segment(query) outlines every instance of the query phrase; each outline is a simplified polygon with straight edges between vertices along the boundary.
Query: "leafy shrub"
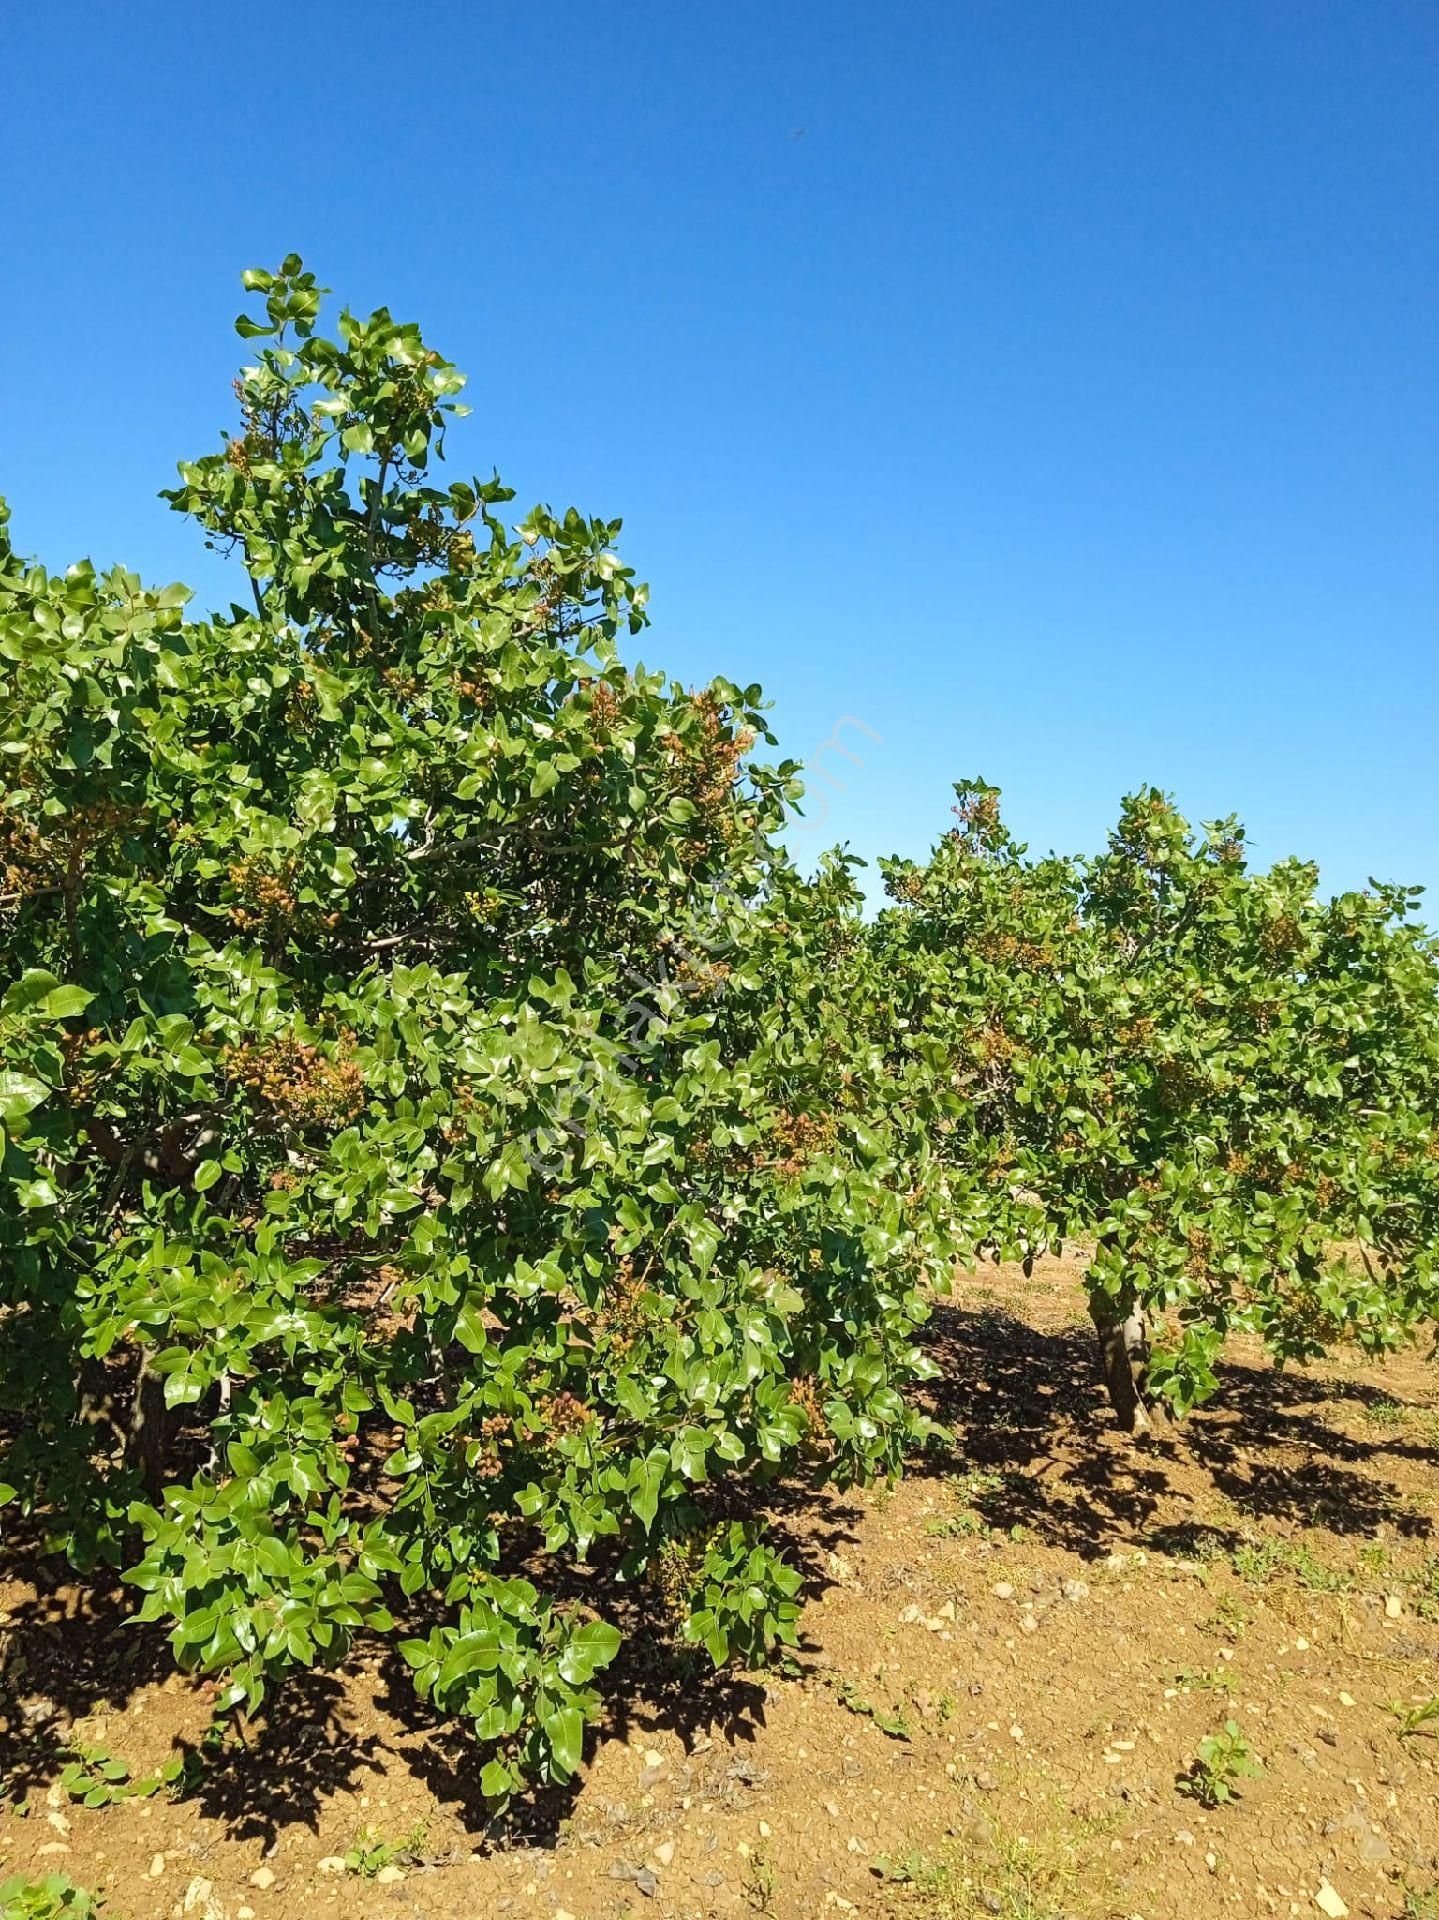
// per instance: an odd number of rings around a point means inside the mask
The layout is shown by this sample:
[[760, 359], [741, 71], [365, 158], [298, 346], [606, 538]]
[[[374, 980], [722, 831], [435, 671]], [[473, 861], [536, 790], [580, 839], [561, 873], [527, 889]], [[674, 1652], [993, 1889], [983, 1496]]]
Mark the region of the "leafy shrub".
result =
[[875, 928], [873, 994], [865, 1014], [898, 1075], [909, 1075], [926, 1101], [943, 1159], [967, 1176], [965, 1236], [999, 1254], [1023, 1257], [1073, 1238], [1093, 1248], [1086, 1278], [1117, 1408], [1127, 1425], [1146, 1425], [1155, 1403], [1180, 1415], [1214, 1391], [1217, 1350], [1231, 1329], [1258, 1332], [1278, 1358], [1307, 1358], [1342, 1338], [1379, 1353], [1401, 1342], [1439, 1306], [1439, 950], [1413, 917], [1417, 890], [1384, 886], [1321, 900], [1315, 867], [1293, 860], [1251, 872], [1238, 824], [1221, 820], [1196, 835], [1157, 790], [1131, 796], [1105, 851], [1095, 859], [1031, 858], [1002, 825], [997, 789], [972, 780], [958, 785], [957, 823], [925, 866], [890, 861], [885, 878], [893, 903]]
[[[618, 655], [646, 622], [646, 593], [614, 551], [620, 524], [537, 508], [512, 527], [499, 480], [435, 480], [462, 376], [385, 310], [318, 331], [323, 292], [295, 257], [244, 278], [259, 307], [236, 324], [258, 355], [238, 378], [239, 425], [218, 450], [184, 466], [170, 501], [242, 565], [246, 604], [195, 617], [186, 591], [80, 563], [57, 575], [16, 556], [0, 518], [0, 1127], [0, 1414], [9, 1427], [4, 1493], [79, 1565], [117, 1561], [184, 1668], [222, 1676], [221, 1707], [253, 1708], [289, 1668], [342, 1662], [359, 1634], [400, 1638], [422, 1694], [486, 1743], [486, 1791], [572, 1774], [619, 1631], [565, 1596], [566, 1565], [602, 1550], [638, 1576], [660, 1547], [786, 1472], [853, 1481], [891, 1472], [924, 1428], [904, 1392], [930, 1369], [914, 1338], [950, 1251], [922, 1124], [876, 1049], [852, 1044], [849, 978], [865, 962], [856, 888], [842, 859], [801, 880], [775, 837], [799, 791], [794, 763], [763, 764], [760, 689], [721, 682], [690, 692]], [[719, 1660], [754, 1657], [792, 1638], [797, 1578], [755, 1529], [726, 1529], [706, 1548], [687, 1630]]]

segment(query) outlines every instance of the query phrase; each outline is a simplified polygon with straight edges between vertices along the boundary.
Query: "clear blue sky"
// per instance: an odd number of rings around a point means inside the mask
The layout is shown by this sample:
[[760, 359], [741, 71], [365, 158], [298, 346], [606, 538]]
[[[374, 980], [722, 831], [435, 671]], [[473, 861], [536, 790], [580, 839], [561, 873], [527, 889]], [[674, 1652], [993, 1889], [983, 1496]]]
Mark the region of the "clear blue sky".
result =
[[48, 0], [0, 14], [0, 474], [20, 543], [56, 567], [85, 552], [222, 596], [218, 565], [154, 495], [229, 420], [239, 268], [297, 250], [349, 302], [414, 317], [470, 375], [474, 413], [451, 442], [457, 467], [501, 471], [523, 497], [625, 515], [625, 552], [654, 587], [646, 660], [695, 681], [717, 671], [766, 684], [785, 746], [807, 756], [846, 714], [872, 730], [803, 850], [843, 837], [861, 853], [920, 852], [947, 824], [953, 779], [976, 772], [1004, 786], [1012, 822], [1038, 847], [1094, 846], [1126, 787], [1155, 780], [1197, 817], [1239, 810], [1262, 856], [1313, 854], [1335, 887], [1379, 876], [1439, 887], [1439, 9], [1432, 0], [1134, 0], [546, 4], [79, 5]]

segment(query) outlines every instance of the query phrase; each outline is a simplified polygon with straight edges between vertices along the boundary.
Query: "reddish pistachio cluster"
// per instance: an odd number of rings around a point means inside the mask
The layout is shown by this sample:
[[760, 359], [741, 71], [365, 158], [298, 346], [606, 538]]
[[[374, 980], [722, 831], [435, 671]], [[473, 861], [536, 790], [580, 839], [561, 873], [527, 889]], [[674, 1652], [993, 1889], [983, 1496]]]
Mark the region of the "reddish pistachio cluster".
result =
[[452, 1111], [441, 1126], [440, 1133], [447, 1145], [454, 1145], [466, 1136], [468, 1116], [476, 1107], [476, 1097], [472, 1083], [462, 1079], [455, 1085], [452, 1095]]
[[829, 1433], [818, 1381], [811, 1375], [803, 1375], [791, 1381], [789, 1391], [790, 1400], [804, 1415], [808, 1434], [814, 1439], [822, 1439]]
[[42, 837], [30, 822], [9, 808], [0, 806], [0, 892], [9, 899], [23, 899], [47, 878], [50, 865], [49, 855]]
[[61, 1042], [65, 1079], [70, 1099], [75, 1105], [84, 1105], [92, 1098], [102, 1076], [101, 1072], [84, 1069], [81, 1065], [84, 1055], [100, 1045], [104, 1039], [103, 1031], [99, 1027], [64, 1035]]
[[727, 709], [711, 690], [690, 695], [689, 704], [699, 723], [699, 740], [693, 744], [677, 731], [667, 730], [659, 736], [670, 757], [669, 789], [678, 797], [689, 799], [703, 816], [712, 817], [724, 811], [740, 773], [742, 758], [754, 744], [755, 734], [745, 726], [730, 733]]
[[1052, 968], [1056, 963], [1053, 951], [1048, 945], [1016, 937], [1013, 933], [985, 930], [977, 936], [973, 944], [979, 956], [992, 964], [1003, 966], [1016, 966], [1033, 970]]
[[961, 823], [961, 830], [964, 834], [982, 839], [991, 836], [999, 829], [1001, 823], [999, 797], [994, 791], [981, 791], [968, 794], [953, 810]]
[[636, 1272], [634, 1258], [630, 1253], [617, 1256], [614, 1279], [608, 1287], [594, 1325], [595, 1336], [604, 1339], [613, 1358], [621, 1363], [631, 1350], [643, 1329], [643, 1317], [640, 1305], [645, 1289], [645, 1282]]
[[712, 962], [694, 961], [687, 955], [682, 955], [676, 964], [672, 977], [675, 982], [694, 994], [701, 996], [716, 992], [733, 971], [729, 963], [720, 961]]
[[778, 1152], [771, 1163], [775, 1172], [786, 1178], [796, 1178], [803, 1172], [815, 1154], [832, 1151], [836, 1140], [837, 1122], [833, 1114], [822, 1117], [782, 1110], [770, 1122], [771, 1137]]
[[493, 702], [493, 689], [487, 681], [475, 678], [456, 672], [452, 677], [452, 684], [461, 698], [469, 701], [481, 711], [487, 710]]
[[1204, 1093], [1205, 1083], [1203, 1077], [1193, 1066], [1181, 1060], [1170, 1059], [1159, 1062], [1155, 1070], [1155, 1084], [1160, 1105], [1168, 1112], [1175, 1112], [1190, 1106]]
[[402, 705], [408, 705], [413, 702], [420, 691], [421, 683], [416, 675], [394, 666], [383, 668], [380, 677], [388, 692]]
[[542, 1419], [549, 1439], [557, 1439], [580, 1433], [593, 1422], [596, 1416], [593, 1409], [568, 1390], [562, 1390], [555, 1394], [541, 1399], [536, 1406]]
[[512, 1421], [506, 1416], [497, 1414], [484, 1417], [466, 1448], [466, 1457], [471, 1471], [480, 1481], [492, 1481], [499, 1478], [505, 1469], [500, 1452], [501, 1443], [512, 1434]]
[[1303, 932], [1297, 920], [1291, 915], [1283, 914], [1275, 917], [1264, 929], [1260, 938], [1260, 946], [1266, 958], [1273, 962], [1281, 962], [1293, 956], [1303, 944]]
[[[455, 535], [437, 508], [411, 516], [405, 529], [420, 565], [440, 565], [448, 563]], [[466, 536], [473, 551], [472, 539]]]
[[354, 1119], [364, 1105], [365, 1081], [362, 1069], [353, 1059], [354, 1035], [347, 1033], [340, 1036], [334, 1059], [316, 1046], [289, 1035], [271, 1041], [246, 1043], [226, 1050], [223, 1063], [230, 1079], [245, 1088], [251, 1099], [286, 1122], [340, 1127]]
[[620, 714], [622, 703], [620, 695], [608, 681], [600, 680], [593, 684], [589, 698], [589, 726], [592, 737], [598, 739], [608, 732], [614, 725]]
[[225, 457], [229, 465], [242, 476], [249, 477], [255, 465], [274, 461], [277, 449], [277, 441], [273, 423], [255, 397], [242, 375], [232, 380], [232, 388], [238, 400], [244, 432], [237, 438], [231, 438], [226, 445]]
[[649, 1561], [648, 1574], [661, 1599], [665, 1611], [676, 1624], [682, 1624], [689, 1614], [696, 1573], [696, 1542], [692, 1536], [668, 1538]]
[[986, 1067], [1009, 1062], [1014, 1056], [1017, 1050], [1016, 1042], [997, 1020], [993, 1020], [979, 1030], [975, 1038], [974, 1046], [977, 1057]]
[[286, 721], [291, 728], [300, 732], [308, 732], [316, 716], [317, 707], [315, 689], [310, 681], [302, 677], [295, 681], [291, 688], [286, 708]]
[[297, 868], [293, 859], [280, 863], [278, 870], [266, 861], [245, 857], [228, 868], [228, 882], [238, 897], [228, 909], [232, 920], [240, 930], [273, 932], [289, 927], [295, 918], [297, 903], [293, 889]]
[[144, 807], [103, 800], [71, 808], [45, 835], [16, 811], [0, 806], [0, 905], [16, 905], [35, 894], [57, 886], [68, 891], [76, 887], [82, 875], [84, 855], [99, 841], [132, 831], [147, 818]]

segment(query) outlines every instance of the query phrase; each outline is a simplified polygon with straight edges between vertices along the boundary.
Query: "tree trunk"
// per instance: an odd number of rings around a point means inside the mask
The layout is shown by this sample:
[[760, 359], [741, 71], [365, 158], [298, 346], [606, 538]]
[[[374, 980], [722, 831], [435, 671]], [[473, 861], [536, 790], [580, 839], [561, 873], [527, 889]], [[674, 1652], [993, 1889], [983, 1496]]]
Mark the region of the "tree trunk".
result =
[[1121, 1429], [1130, 1434], [1149, 1435], [1164, 1416], [1148, 1394], [1145, 1385], [1149, 1354], [1147, 1326], [1143, 1312], [1136, 1304], [1116, 1302], [1104, 1293], [1092, 1295], [1089, 1308], [1097, 1331], [1102, 1368], [1108, 1393]]
[[165, 1404], [164, 1377], [150, 1372], [148, 1352], [142, 1360], [136, 1380], [129, 1426], [129, 1457], [140, 1473], [147, 1499], [156, 1506], [160, 1505], [168, 1474], [171, 1446], [177, 1424], [176, 1412]]

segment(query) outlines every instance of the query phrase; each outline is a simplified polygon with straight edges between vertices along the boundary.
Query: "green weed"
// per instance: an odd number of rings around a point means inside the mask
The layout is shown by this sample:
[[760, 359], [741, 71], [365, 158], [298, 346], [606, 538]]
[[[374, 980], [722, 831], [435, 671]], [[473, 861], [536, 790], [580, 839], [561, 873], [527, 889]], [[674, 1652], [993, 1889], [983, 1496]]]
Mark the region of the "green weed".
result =
[[97, 1920], [102, 1905], [96, 1896], [77, 1886], [62, 1874], [55, 1874], [35, 1881], [19, 1874], [0, 1882], [0, 1920]]
[[1221, 1634], [1228, 1638], [1238, 1638], [1250, 1624], [1249, 1610], [1235, 1596], [1226, 1594], [1221, 1596], [1210, 1615], [1200, 1623], [1204, 1630]]
[[869, 1719], [879, 1730], [894, 1739], [908, 1742], [912, 1737], [912, 1726], [902, 1707], [895, 1703], [888, 1714], [871, 1703], [860, 1691], [854, 1682], [844, 1678], [837, 1678], [830, 1682], [841, 1705], [855, 1715]]
[[421, 1819], [405, 1837], [397, 1841], [387, 1841], [373, 1828], [364, 1828], [343, 1857], [348, 1870], [362, 1878], [372, 1880], [385, 1868], [393, 1864], [412, 1861], [422, 1853], [428, 1825]]
[[740, 1887], [746, 1904], [752, 1912], [768, 1915], [772, 1913], [776, 1881], [775, 1871], [763, 1847], [753, 1850], [745, 1863]]
[[1386, 1702], [1386, 1708], [1396, 1719], [1398, 1736], [1402, 1739], [1424, 1733], [1439, 1738], [1439, 1694], [1421, 1703], [1409, 1705], [1399, 1701]]
[[1426, 1621], [1439, 1621], [1439, 1555], [1428, 1554], [1417, 1572], [1410, 1577], [1413, 1603], [1419, 1616]]
[[69, 1749], [76, 1757], [61, 1771], [59, 1784], [73, 1799], [92, 1809], [107, 1807], [132, 1798], [149, 1798], [164, 1787], [176, 1798], [191, 1786], [198, 1771], [198, 1761], [191, 1755], [176, 1753], [153, 1773], [134, 1780], [129, 1765], [102, 1746], [73, 1743]]
[[1202, 1691], [1222, 1692], [1229, 1695], [1233, 1690], [1232, 1678], [1226, 1666], [1217, 1664], [1213, 1667], [1202, 1669], [1182, 1668], [1175, 1673], [1174, 1684], [1185, 1692]]
[[971, 1508], [954, 1515], [934, 1518], [926, 1521], [924, 1531], [929, 1537], [952, 1538], [973, 1537], [986, 1531], [985, 1522]]
[[1216, 1808], [1235, 1799], [1238, 1780], [1256, 1776], [1263, 1768], [1234, 1719], [1228, 1719], [1221, 1732], [1201, 1740], [1194, 1762], [1176, 1781], [1177, 1789], [1206, 1807]]
[[1305, 1543], [1270, 1539], [1259, 1542], [1244, 1543], [1234, 1550], [1232, 1561], [1235, 1573], [1249, 1584], [1263, 1586], [1273, 1580], [1287, 1575], [1309, 1591], [1331, 1593], [1345, 1591], [1353, 1585], [1348, 1575], [1322, 1562]]

